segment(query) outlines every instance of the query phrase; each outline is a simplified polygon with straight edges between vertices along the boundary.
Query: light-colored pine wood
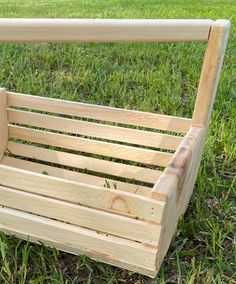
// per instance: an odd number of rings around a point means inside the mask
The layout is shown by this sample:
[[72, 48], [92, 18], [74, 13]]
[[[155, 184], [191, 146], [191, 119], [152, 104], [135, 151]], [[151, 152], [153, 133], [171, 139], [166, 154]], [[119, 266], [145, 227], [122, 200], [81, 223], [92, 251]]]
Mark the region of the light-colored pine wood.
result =
[[8, 110], [9, 122], [20, 123], [33, 126], [72, 133], [99, 138], [133, 144], [145, 146], [170, 150], [175, 150], [178, 146], [182, 140], [182, 137], [160, 133], [153, 132], [122, 127], [112, 126], [99, 123], [89, 122], [69, 119], [46, 115], [16, 110]]
[[[164, 200], [170, 196], [173, 190], [177, 190], [178, 195], [180, 195], [184, 182], [186, 178], [187, 172], [190, 167], [191, 161], [193, 160], [193, 156], [196, 146], [202, 141], [203, 137], [204, 129], [197, 127], [191, 127], [189, 131], [186, 135], [173, 156], [171, 160], [163, 172], [163, 173], [154, 186], [151, 192], [152, 197], [162, 199], [164, 196]], [[177, 187], [173, 189], [173, 185], [177, 184]]]
[[226, 20], [218, 20], [213, 22], [206, 49], [201, 74], [197, 95], [193, 116], [193, 125], [203, 127], [208, 125], [211, 114], [219, 80], [221, 70], [225, 51], [230, 27], [230, 22]]
[[1, 161], [5, 152], [7, 144], [8, 138], [8, 128], [7, 123], [8, 125], [7, 112], [7, 100], [6, 91], [4, 88], [0, 88], [0, 161]]
[[25, 191], [57, 199], [66, 201], [84, 206], [99, 208], [114, 212], [121, 212], [130, 215], [134, 217], [141, 218], [161, 223], [163, 211], [165, 204], [165, 202], [153, 200], [153, 199], [111, 188], [107, 188], [76, 182], [35, 173], [7, 166], [0, 164], [0, 175], [1, 185], [14, 188]]
[[0, 19], [0, 42], [69, 42], [73, 41], [80, 42], [89, 42], [93, 41], [98, 42], [136, 42], [140, 41], [151, 42], [176, 41], [207, 41], [210, 28], [212, 21], [210, 20], [154, 20], [144, 19], [140, 20], [132, 19]]
[[59, 147], [77, 151], [95, 154], [110, 157], [137, 162], [159, 166], [166, 166], [170, 160], [173, 154], [163, 152], [139, 148], [100, 141], [65, 135], [44, 131], [34, 129], [10, 125], [9, 128], [9, 138], [14, 138], [21, 139], [26, 141]]
[[88, 252], [99, 255], [102, 255], [109, 260], [109, 258], [116, 259], [122, 262], [127, 262], [148, 269], [153, 268], [153, 264], [156, 256], [157, 248], [113, 236], [98, 234], [97, 232], [76, 226], [52, 220], [42, 217], [6, 208], [0, 208], [0, 228], [2, 229], [11, 230], [28, 235], [35, 236], [42, 239], [55, 241], [69, 246], [73, 246], [83, 251], [84, 255]]
[[9, 142], [7, 148], [9, 152], [15, 155], [29, 158], [56, 164], [61, 165], [67, 166], [74, 167], [78, 169], [87, 170], [99, 173], [104, 174], [126, 178], [134, 180], [141, 181], [149, 183], [155, 183], [162, 172], [160, 171], [147, 168], [124, 164], [116, 162], [108, 161], [100, 159], [92, 158], [75, 154], [59, 151], [42, 148], [25, 144], [22, 144], [13, 142]]
[[144, 196], [150, 196], [150, 187], [143, 186], [115, 180], [109, 179], [104, 178], [92, 175], [81, 173], [77, 171], [68, 170], [61, 168], [54, 167], [43, 164], [40, 164], [36, 162], [32, 162], [20, 159], [4, 156], [1, 164], [25, 170], [35, 172], [41, 174], [46, 174], [50, 176], [58, 177], [64, 179], [75, 181], [83, 183], [95, 185], [101, 187], [105, 187], [118, 188], [119, 190], [137, 194]]
[[32, 113], [28, 112], [18, 111], [14, 110], [10, 110], [8, 113], [10, 122], [26, 124], [33, 126], [69, 132], [73, 133], [116, 141], [150, 147], [166, 149], [167, 150], [176, 150], [179, 144], [182, 140], [182, 137], [166, 134], [134, 129], [114, 126], [91, 122], [67, 119], [65, 118], [58, 118], [58, 117]]
[[48, 198], [25, 192], [0, 186], [0, 204], [4, 206], [47, 217], [94, 230], [98, 233], [106, 233], [153, 245], [157, 245], [159, 238], [161, 229], [160, 225], [144, 222], [139, 220], [133, 219], [118, 215], [109, 213], [99, 210]]
[[[15, 157], [8, 157], [6, 153], [0, 164], [0, 229], [7, 233], [26, 239], [30, 236], [30, 240], [35, 242], [42, 241], [65, 251], [77, 254], [82, 253], [99, 260], [145, 274], [151, 277], [155, 276], [167, 251], [181, 215], [185, 212], [193, 190], [196, 179], [217, 87], [229, 30], [230, 22], [225, 20], [211, 21], [168, 20], [162, 21], [130, 20], [97, 20], [93, 22], [89, 20], [45, 20], [0, 20], [0, 41], [58, 41], [69, 40], [82, 41], [94, 36], [99, 41], [129, 41], [204, 40], [208, 41], [192, 120], [175, 117], [51, 99], [7, 92], [7, 114], [3, 120], [9, 121], [9, 137], [30, 142], [60, 147], [60, 151], [46, 149], [41, 146], [25, 145], [20, 141], [7, 143], [8, 133], [4, 137], [5, 144], [2, 155], [6, 147]], [[110, 161], [67, 153], [68, 149], [142, 163], [141, 167]], [[106, 187], [106, 175], [113, 175], [115, 180], [108, 180], [112, 183], [121, 177], [154, 184], [153, 188], [135, 185], [133, 181], [125, 182], [116, 181], [117, 186]], [[146, 146], [176, 151], [173, 155], [139, 147]], [[187, 134], [183, 137], [159, 133], [155, 133], [157, 129]], [[89, 170], [105, 177], [77, 172], [80, 168]], [[161, 172], [153, 169], [154, 165], [162, 165], [167, 167]], [[150, 130], [131, 129], [127, 126], [136, 126], [148, 128]], [[60, 168], [62, 166], [72, 167], [76, 171]], [[34, 113], [32, 109], [50, 114]], [[87, 28], [97, 25], [86, 34]], [[117, 142], [136, 145], [130, 147]], [[104, 138], [113, 142], [97, 141]], [[29, 129], [33, 126], [43, 130]], [[151, 168], [146, 168], [144, 163], [148, 163]], [[44, 38], [42, 34], [44, 27], [46, 32]], [[15, 107], [26, 109], [26, 111], [15, 109]], [[84, 122], [84, 118], [94, 120]], [[108, 125], [110, 122], [121, 125]], [[56, 26], [62, 29], [57, 31]]]
[[159, 267], [168, 249], [177, 226], [179, 218], [185, 211], [190, 199], [196, 179], [201, 158], [203, 146], [204, 145], [205, 129], [202, 128], [192, 127], [186, 137], [184, 141], [177, 151], [178, 152], [173, 158], [162, 177], [154, 187], [155, 191], [166, 195], [166, 199], [167, 205], [163, 219], [163, 233], [162, 237], [159, 241], [158, 247], [160, 248], [156, 261], [156, 266]]
[[27, 95], [23, 94], [19, 94], [11, 92], [7, 92], [8, 100], [8, 105], [13, 106], [22, 107], [32, 109], [61, 114], [98, 120], [118, 123], [156, 129], [165, 130], [183, 133], [187, 132], [191, 125], [191, 119], [177, 117], [152, 113], [130, 110], [115, 108], [98, 105], [94, 105], [50, 98]]
[[45, 246], [52, 247], [53, 247], [68, 253], [76, 255], [86, 255], [96, 260], [126, 269], [143, 274], [144, 275], [154, 278], [156, 274], [156, 268], [154, 267], [145, 268], [138, 265], [136, 265], [131, 262], [120, 261], [114, 258], [109, 257], [108, 258], [106, 254], [102, 254], [97, 251], [92, 252], [90, 251], [85, 251], [85, 249], [78, 248], [78, 247], [75, 243], [75, 245], [59, 242], [51, 239], [47, 239], [46, 237], [42, 237], [37, 234], [37, 236], [32, 234], [32, 231], [29, 236], [27, 233], [23, 233], [19, 228], [17, 232], [4, 226], [0, 227], [0, 228], [5, 234], [12, 235], [21, 239], [32, 242], [42, 244], [42, 242]]

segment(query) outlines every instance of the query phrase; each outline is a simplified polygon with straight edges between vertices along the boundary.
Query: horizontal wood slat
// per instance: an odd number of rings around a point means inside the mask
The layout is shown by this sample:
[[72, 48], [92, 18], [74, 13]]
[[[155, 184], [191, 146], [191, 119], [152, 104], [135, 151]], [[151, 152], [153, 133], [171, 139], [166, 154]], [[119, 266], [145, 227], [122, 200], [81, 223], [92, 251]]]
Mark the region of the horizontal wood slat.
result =
[[0, 186], [0, 205], [47, 217], [83, 227], [94, 230], [98, 233], [102, 232], [150, 244], [157, 245], [160, 236], [161, 226], [129, 218], [122, 216], [101, 211], [57, 200], [52, 199], [21, 191]]
[[171, 131], [175, 132], [186, 133], [191, 126], [191, 119], [177, 117], [144, 112], [138, 111], [121, 109], [117, 108], [81, 103], [49, 98], [15, 93], [11, 92], [7, 92], [8, 102], [8, 106], [14, 106], [21, 107], [55, 113], [93, 119], [97, 120], [106, 121], [130, 125], [139, 126], [156, 129]]
[[0, 42], [85, 42], [89, 42], [93, 41], [98, 42], [149, 42], [202, 41], [207, 41], [212, 20], [167, 20], [145, 19], [0, 19]]
[[155, 183], [160, 175], [161, 175], [162, 171], [155, 170], [142, 167], [139, 167], [120, 163], [93, 158], [64, 152], [47, 149], [29, 145], [12, 142], [9, 142], [7, 147], [8, 151], [14, 155], [25, 157], [38, 160], [45, 161], [51, 163], [88, 170], [109, 175], [132, 179], [149, 183]]
[[57, 248], [57, 249], [71, 254], [77, 255], [86, 255], [98, 261], [100, 261], [106, 263], [126, 269], [154, 278], [156, 275], [158, 270], [155, 265], [155, 267], [146, 268], [138, 266], [129, 262], [119, 261], [110, 257], [109, 258], [105, 255], [98, 252], [85, 251], [83, 248], [83, 250], [79, 248], [75, 245], [69, 245], [65, 243], [57, 242], [54, 240], [44, 238], [37, 236], [31, 234], [30, 236], [26, 233], [22, 233], [20, 229], [17, 231], [15, 231], [6, 227], [1, 227], [1, 229], [5, 234], [19, 238], [28, 241], [35, 243], [44, 244], [45, 246]]
[[98, 123], [88, 122], [57, 117], [48, 115], [38, 114], [31, 112], [22, 111], [16, 110], [8, 110], [8, 121], [16, 123], [29, 125], [37, 127], [45, 128], [53, 130], [60, 131], [93, 137], [128, 143], [170, 150], [175, 150], [178, 146], [182, 140], [182, 137], [178, 137], [176, 136], [159, 133], [155, 133], [148, 131], [139, 130], [121, 127], [106, 125]]
[[59, 134], [46, 131], [36, 130], [35, 129], [9, 125], [9, 138], [13, 137], [19, 139], [25, 140], [26, 141], [48, 145], [84, 152], [100, 155], [110, 157], [132, 161], [159, 166], [166, 166], [170, 160], [173, 154], [163, 152], [145, 149], [122, 145], [99, 141], [77, 137]]
[[70, 202], [72, 203], [90, 207], [99, 208], [116, 212], [120, 212], [131, 215], [131, 216], [145, 219], [161, 223], [165, 202], [158, 201], [135, 194], [133, 194], [116, 189], [100, 187], [53, 177], [18, 169], [0, 164], [0, 175], [1, 185], [4, 186], [20, 189], [29, 192], [45, 196]]
[[47, 218], [34, 215], [7, 208], [0, 208], [0, 229], [16, 232], [35, 237], [39, 240], [49, 240], [63, 244], [66, 246], [71, 246], [83, 251], [83, 254], [91, 253], [93, 255], [102, 255], [109, 263], [109, 258], [124, 262], [131, 263], [140, 267], [150, 269], [153, 265], [157, 251], [157, 249], [143, 244], [113, 236], [106, 236], [84, 228], [52, 220]]
[[119, 188], [119, 190], [137, 194], [145, 196], [150, 196], [150, 192], [151, 188], [139, 185], [104, 178], [82, 173], [76, 171], [68, 170], [61, 168], [54, 167], [43, 164], [38, 163], [24, 160], [10, 157], [5, 155], [1, 163], [5, 165], [25, 170], [35, 172], [41, 174], [47, 174], [47, 175], [61, 178], [83, 183], [85, 183], [101, 187]]

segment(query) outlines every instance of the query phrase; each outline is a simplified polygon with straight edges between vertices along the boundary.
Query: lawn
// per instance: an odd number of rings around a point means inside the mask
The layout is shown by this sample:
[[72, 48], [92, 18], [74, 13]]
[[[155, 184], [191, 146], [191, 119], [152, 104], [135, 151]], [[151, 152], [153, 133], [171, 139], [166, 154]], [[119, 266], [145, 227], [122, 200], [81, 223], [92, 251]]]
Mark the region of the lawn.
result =
[[[0, 283], [34, 283], [157, 283], [236, 283], [236, 248], [235, 244], [236, 224], [236, 181], [235, 177], [236, 149], [235, 145], [236, 135], [236, 13], [236, 0], [229, 1], [153, 0], [81, 0], [75, 1], [59, 0], [55, 1], [3, 0], [0, 3], [0, 17], [126, 18], [192, 18], [231, 19], [232, 26], [211, 123], [197, 180], [193, 196], [185, 214], [179, 223], [178, 230], [167, 255], [155, 280], [91, 260], [83, 256], [74, 256], [59, 252], [54, 249], [28, 243], [0, 233]], [[32, 94], [132, 109], [191, 117], [205, 44], [186, 43], [170, 44], [143, 43], [133, 44], [123, 43], [93, 44], [0, 45], [0, 78], [1, 86], [13, 91]]]

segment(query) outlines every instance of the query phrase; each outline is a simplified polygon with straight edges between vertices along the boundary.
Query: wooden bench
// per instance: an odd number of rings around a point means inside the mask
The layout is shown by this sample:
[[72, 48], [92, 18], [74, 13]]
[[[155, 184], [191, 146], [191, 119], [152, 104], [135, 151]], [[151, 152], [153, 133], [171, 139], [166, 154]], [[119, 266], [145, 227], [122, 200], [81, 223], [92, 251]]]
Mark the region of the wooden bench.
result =
[[198, 170], [218, 82], [226, 45], [230, 23], [225, 20], [130, 20], [4, 19], [0, 19], [0, 43], [43, 42], [143, 42], [203, 41], [207, 43], [192, 119], [66, 101], [15, 93], [0, 88], [0, 229], [6, 233], [35, 242], [39, 241], [64, 251], [76, 254], [84, 254], [98, 260], [155, 277], [172, 239], [180, 216], [184, 213], [192, 193]]

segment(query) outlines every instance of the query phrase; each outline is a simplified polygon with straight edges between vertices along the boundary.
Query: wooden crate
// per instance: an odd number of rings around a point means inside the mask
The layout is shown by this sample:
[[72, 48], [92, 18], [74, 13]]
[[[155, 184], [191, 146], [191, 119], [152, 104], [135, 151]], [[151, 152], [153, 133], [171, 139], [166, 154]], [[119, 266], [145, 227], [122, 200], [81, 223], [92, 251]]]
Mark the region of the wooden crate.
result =
[[64, 251], [76, 254], [84, 254], [98, 260], [155, 277], [162, 260], [166, 253], [176, 228], [179, 217], [183, 214], [189, 201], [196, 178], [213, 103], [215, 96], [227, 40], [230, 23], [224, 20], [101, 20], [1, 19], [0, 24], [0, 42], [54, 42], [73, 41], [80, 42], [95, 41], [99, 42], [134, 41], [158, 42], [167, 41], [203, 41], [207, 42], [203, 65], [192, 119], [72, 102], [9, 92], [2, 88], [0, 94], [0, 230], [34, 242], [40, 241]]

